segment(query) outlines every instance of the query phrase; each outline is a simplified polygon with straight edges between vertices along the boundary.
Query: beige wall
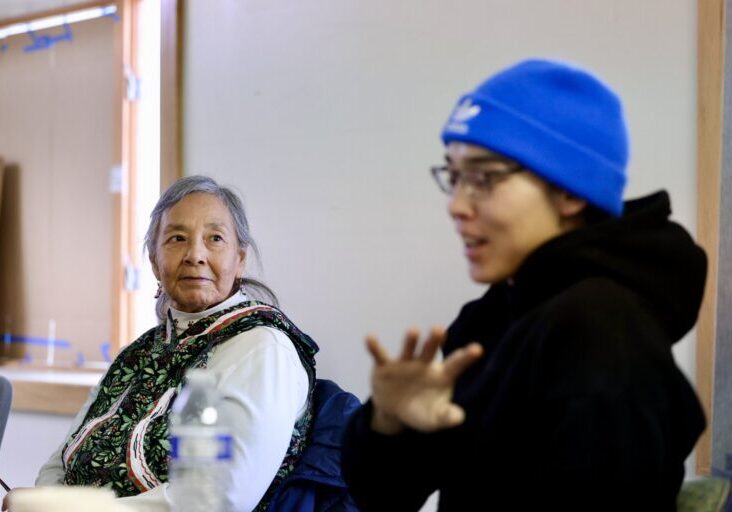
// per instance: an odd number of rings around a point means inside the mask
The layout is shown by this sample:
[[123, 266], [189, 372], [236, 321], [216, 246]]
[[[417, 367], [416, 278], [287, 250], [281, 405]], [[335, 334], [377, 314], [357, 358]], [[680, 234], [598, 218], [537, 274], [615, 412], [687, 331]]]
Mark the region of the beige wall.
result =
[[[30, 41], [26, 35], [8, 39], [9, 49], [0, 55], [0, 154], [8, 165], [0, 224], [0, 333], [8, 329], [15, 335], [45, 338], [49, 336], [49, 320], [56, 322], [56, 339], [71, 341], [73, 349], [56, 351], [57, 359], [73, 360], [78, 350], [88, 359], [101, 360], [100, 343], [110, 340], [111, 308], [113, 214], [108, 174], [114, 163], [116, 127], [115, 121], [114, 22], [106, 18], [73, 25], [74, 42], [61, 42], [49, 50], [24, 54], [22, 48]], [[32, 349], [36, 361], [44, 362], [44, 350]]]
[[29, 15], [63, 7], [66, 7], [78, 4], [85, 3], [86, 0], [3, 0], [0, 3], [0, 19], [12, 18]]

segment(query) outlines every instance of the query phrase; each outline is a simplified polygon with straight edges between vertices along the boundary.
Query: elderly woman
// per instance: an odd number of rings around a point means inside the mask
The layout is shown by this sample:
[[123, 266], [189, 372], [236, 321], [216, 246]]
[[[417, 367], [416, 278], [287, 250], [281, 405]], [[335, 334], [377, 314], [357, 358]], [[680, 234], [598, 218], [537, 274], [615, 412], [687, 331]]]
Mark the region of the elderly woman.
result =
[[256, 251], [241, 202], [236, 194], [207, 177], [191, 176], [180, 179], [162, 195], [152, 213], [146, 244], [154, 273], [159, 282], [157, 312], [162, 322], [121, 351], [74, 421], [68, 437], [40, 470], [36, 485], [84, 485], [108, 487], [130, 504], [167, 503], [168, 416], [187, 369], [202, 367], [214, 375], [223, 400], [221, 406], [222, 423], [232, 430], [235, 442], [235, 455], [227, 498], [231, 511], [262, 510], [302, 449], [301, 438], [311, 424], [310, 401], [315, 378], [315, 343], [292, 324], [278, 309], [266, 303], [251, 300], [250, 293], [261, 292], [273, 303], [276, 298], [266, 286], [244, 276], [245, 262], [250, 251]]

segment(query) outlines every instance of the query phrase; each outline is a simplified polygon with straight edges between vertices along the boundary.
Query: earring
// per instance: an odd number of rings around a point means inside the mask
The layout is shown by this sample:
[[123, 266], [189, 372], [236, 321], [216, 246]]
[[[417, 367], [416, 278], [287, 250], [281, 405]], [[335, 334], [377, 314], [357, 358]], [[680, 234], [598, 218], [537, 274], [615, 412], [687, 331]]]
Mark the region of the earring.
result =
[[162, 294], [163, 292], [162, 287], [160, 282], [158, 282], [158, 285], [157, 290], [154, 296], [155, 299], [159, 298]]

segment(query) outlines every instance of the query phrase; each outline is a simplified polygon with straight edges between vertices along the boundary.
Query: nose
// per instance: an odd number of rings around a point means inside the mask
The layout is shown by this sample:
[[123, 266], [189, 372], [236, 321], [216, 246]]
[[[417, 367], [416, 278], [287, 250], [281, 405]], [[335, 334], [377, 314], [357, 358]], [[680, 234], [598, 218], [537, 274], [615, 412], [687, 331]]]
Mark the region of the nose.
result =
[[206, 255], [206, 249], [205, 245], [203, 241], [197, 238], [192, 238], [187, 246], [187, 250], [185, 256], [185, 263], [191, 265], [197, 265], [205, 263]]
[[464, 220], [472, 217], [475, 213], [475, 207], [469, 187], [463, 186], [459, 182], [453, 189], [448, 204], [448, 211], [453, 220]]

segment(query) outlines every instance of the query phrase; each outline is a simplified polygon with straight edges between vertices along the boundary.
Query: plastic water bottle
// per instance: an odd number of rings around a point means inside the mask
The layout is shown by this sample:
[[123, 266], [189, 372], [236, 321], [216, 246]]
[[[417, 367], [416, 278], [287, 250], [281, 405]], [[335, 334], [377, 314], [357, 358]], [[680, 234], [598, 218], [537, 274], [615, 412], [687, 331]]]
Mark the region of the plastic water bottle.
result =
[[174, 512], [228, 512], [230, 508], [226, 498], [226, 492], [231, 477], [230, 470], [233, 454], [233, 447], [231, 433], [219, 424], [219, 397], [216, 389], [214, 376], [205, 370], [193, 369], [187, 372], [186, 377], [187, 381], [173, 405], [170, 417], [170, 433], [171, 455], [169, 466], [170, 493]]

